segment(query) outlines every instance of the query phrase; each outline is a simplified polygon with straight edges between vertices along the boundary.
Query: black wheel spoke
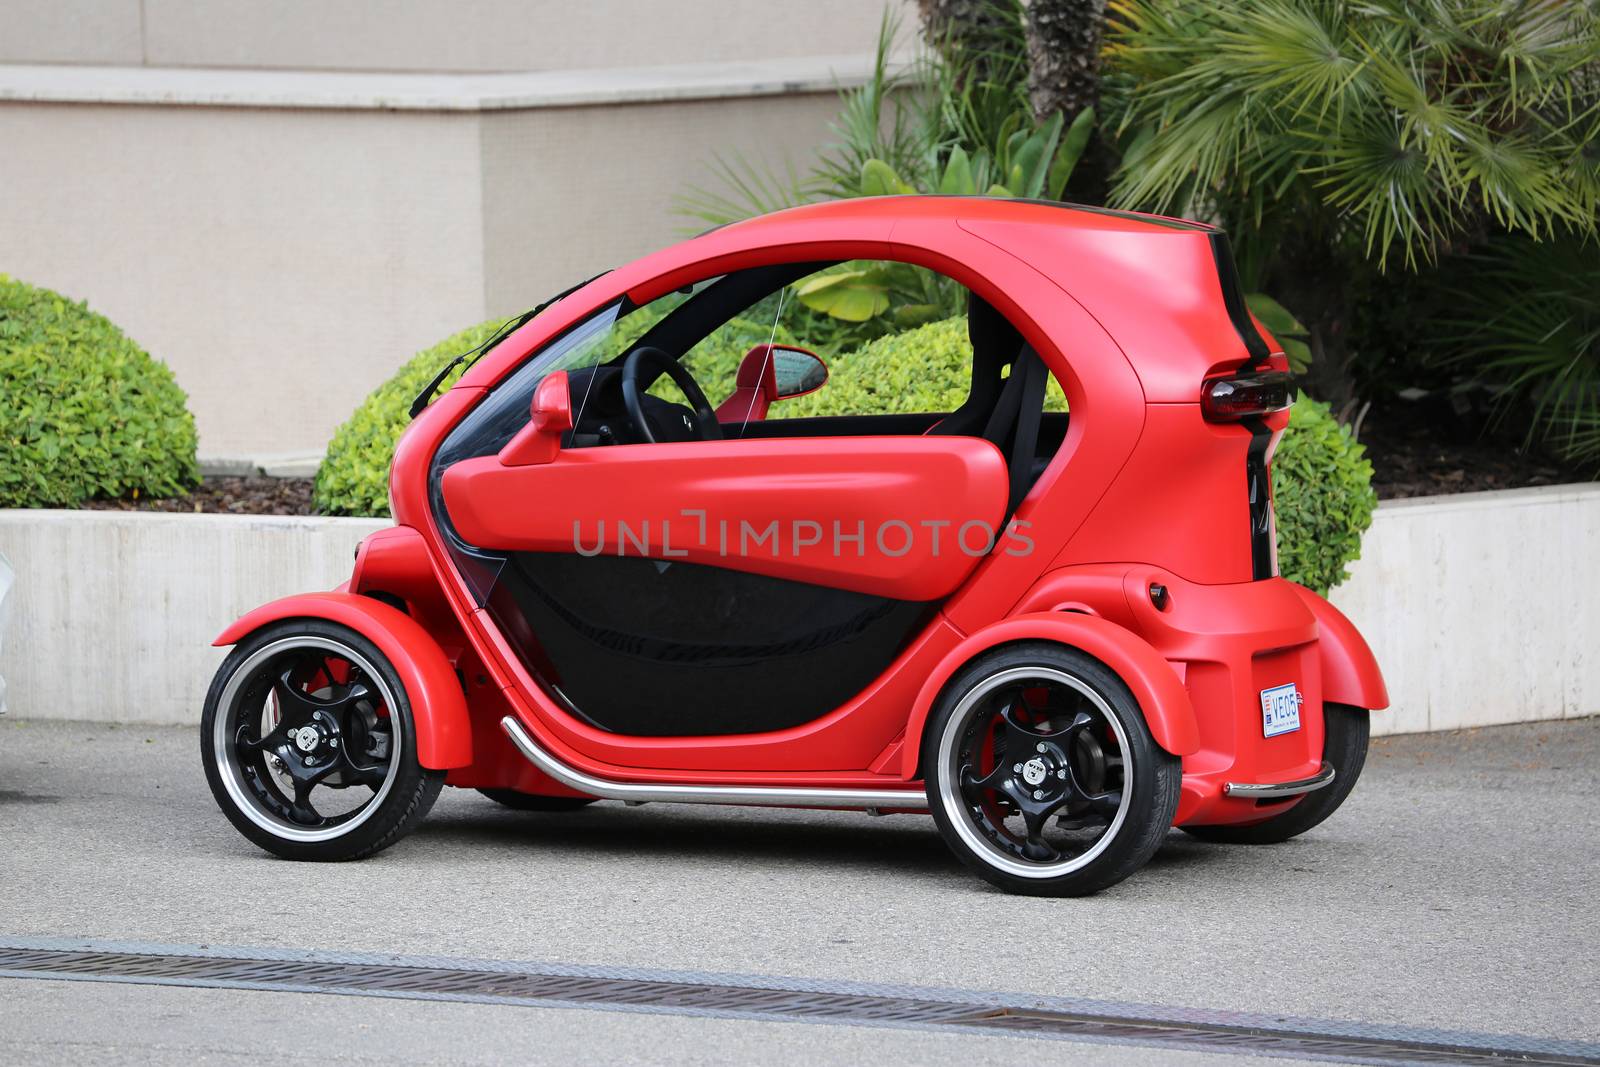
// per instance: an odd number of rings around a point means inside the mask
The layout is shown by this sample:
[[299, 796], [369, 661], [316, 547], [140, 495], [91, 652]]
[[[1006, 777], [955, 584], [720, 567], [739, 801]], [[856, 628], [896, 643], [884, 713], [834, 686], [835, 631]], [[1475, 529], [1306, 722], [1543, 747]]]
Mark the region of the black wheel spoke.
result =
[[282, 722], [267, 733], [255, 739], [248, 738], [249, 727], [245, 724], [240, 725], [235, 736], [235, 744], [241, 751], [253, 754], [266, 752], [276, 754], [288, 741]]
[[1121, 805], [1122, 797], [1120, 792], [1105, 792], [1100, 794], [1087, 795], [1082, 798], [1090, 811], [1108, 818], [1115, 816]]
[[335, 768], [336, 764], [330, 762], [328, 766], [310, 774], [293, 774], [293, 803], [290, 816], [298, 823], [308, 826], [319, 826], [325, 821], [310, 802], [310, 794], [313, 788]]
[[367, 763], [354, 756], [351, 748], [347, 747], [342, 752], [340, 757], [345, 780], [351, 783], [357, 783], [369, 786], [375, 790], [380, 787], [387, 776], [388, 770], [387, 762], [377, 763]]
[[969, 794], [989, 790], [1003, 790], [1004, 785], [1013, 772], [1002, 760], [989, 772], [981, 777], [977, 776], [970, 765], [963, 767], [961, 774], [961, 785], [964, 794]]
[[1028, 801], [1021, 809], [1026, 831], [1026, 838], [1023, 844], [1023, 851], [1028, 858], [1041, 862], [1051, 862], [1060, 857], [1060, 852], [1042, 838], [1042, 832], [1048, 820], [1065, 802], [1065, 796], [1043, 802]]

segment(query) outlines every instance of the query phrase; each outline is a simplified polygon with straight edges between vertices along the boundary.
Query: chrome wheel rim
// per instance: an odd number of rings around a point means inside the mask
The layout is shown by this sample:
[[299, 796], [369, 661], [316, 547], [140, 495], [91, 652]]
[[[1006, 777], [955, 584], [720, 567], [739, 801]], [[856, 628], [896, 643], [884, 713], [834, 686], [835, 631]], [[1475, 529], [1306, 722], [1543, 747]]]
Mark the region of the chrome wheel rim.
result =
[[[212, 752], [224, 787], [235, 807], [257, 826], [282, 839], [306, 843], [331, 840], [350, 832], [372, 817], [393, 788], [404, 743], [394, 693], [368, 657], [340, 640], [314, 635], [300, 635], [268, 643], [245, 658], [230, 675], [220, 695], [211, 738]], [[347, 793], [337, 814], [324, 814], [334, 792]]]
[[938, 744], [938, 802], [959, 838], [989, 866], [1024, 879], [1054, 878], [1083, 869], [1105, 852], [1125, 823], [1131, 802], [1132, 758], [1125, 729], [1104, 698], [1087, 683], [1066, 671], [1046, 666], [1023, 666], [1003, 670], [978, 681], [964, 694], [945, 724]]

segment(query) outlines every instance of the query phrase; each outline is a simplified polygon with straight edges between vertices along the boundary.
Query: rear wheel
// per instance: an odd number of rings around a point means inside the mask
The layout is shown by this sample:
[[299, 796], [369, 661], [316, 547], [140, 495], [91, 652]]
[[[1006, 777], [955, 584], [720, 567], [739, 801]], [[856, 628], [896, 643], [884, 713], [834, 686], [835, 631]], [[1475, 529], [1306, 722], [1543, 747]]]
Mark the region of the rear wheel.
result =
[[1369, 744], [1370, 714], [1367, 710], [1329, 703], [1324, 710], [1325, 736], [1324, 759], [1334, 767], [1335, 777], [1328, 786], [1305, 795], [1290, 808], [1261, 822], [1250, 824], [1181, 827], [1190, 835], [1206, 841], [1243, 844], [1271, 844], [1287, 840], [1319, 825], [1337, 810], [1355, 787], [1363, 768]]
[[374, 644], [352, 629], [320, 620], [302, 619], [266, 626], [239, 643], [226, 658], [207, 693], [200, 742], [206, 776], [219, 806], [242, 834], [274, 855], [301, 860], [348, 860], [370, 855], [397, 841], [419, 823], [438, 796], [446, 774], [420, 766], [410, 700], [395, 670]]
[[577, 810], [595, 802], [596, 798], [569, 796], [551, 796], [523, 793], [515, 789], [477, 789], [480, 794], [501, 805], [514, 810], [538, 812], [564, 812]]
[[983, 878], [1010, 892], [1052, 896], [1083, 896], [1123, 880], [1151, 858], [1171, 826], [1181, 787], [1181, 761], [1156, 746], [1139, 707], [1126, 685], [1106, 666], [1079, 652], [1045, 642], [1013, 645], [982, 656], [954, 677], [935, 707], [924, 735], [922, 758], [931, 811], [946, 842], [959, 858]]

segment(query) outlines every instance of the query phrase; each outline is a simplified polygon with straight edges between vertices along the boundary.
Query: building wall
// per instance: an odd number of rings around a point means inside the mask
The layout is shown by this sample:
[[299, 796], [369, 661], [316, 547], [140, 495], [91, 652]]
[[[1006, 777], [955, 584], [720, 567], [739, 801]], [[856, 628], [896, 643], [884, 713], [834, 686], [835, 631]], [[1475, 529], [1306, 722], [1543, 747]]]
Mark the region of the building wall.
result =
[[675, 212], [675, 203], [692, 184], [710, 181], [712, 163], [719, 155], [782, 168], [788, 162], [803, 170], [816, 146], [828, 140], [828, 124], [838, 112], [833, 93], [766, 97], [761, 100], [705, 100], [590, 108], [502, 111], [483, 115], [483, 165], [486, 301], [491, 314], [511, 314], [564, 287], [706, 228], [706, 224]]
[[[361, 399], [413, 353], [470, 324], [526, 308], [575, 281], [675, 241], [691, 223], [673, 213], [673, 198], [708, 176], [707, 163], [720, 151], [762, 161], [803, 163], [825, 136], [838, 101], [821, 76], [804, 92], [744, 92], [737, 83], [634, 82], [615, 102], [548, 106], [538, 94], [483, 97], [447, 79], [411, 76], [402, 108], [381, 75], [322, 76], [258, 75], [245, 93], [227, 72], [177, 84], [137, 79], [128, 93], [87, 69], [88, 89], [42, 92], [0, 103], [0, 271], [90, 302], [175, 371], [197, 417], [203, 457], [317, 453]], [[544, 97], [566, 101], [582, 94], [543, 87]], [[95, 103], [95, 92], [106, 98], [166, 102]], [[607, 76], [596, 75], [592, 89], [603, 97]], [[288, 104], [251, 107], [252, 98]]]
[[[0, 0], [0, 63], [72, 63], [194, 67], [422, 71], [513, 71], [641, 66], [835, 54], [869, 50], [885, 7], [875, 0], [807, 0], [806, 4], [765, 0], [273, 0]], [[908, 22], [914, 14], [910, 0], [890, 0]]]
[[484, 316], [483, 240], [478, 115], [44, 104], [0, 106], [0, 250], [0, 271], [87, 301], [173, 369], [196, 415], [203, 454], [277, 453], [320, 448], [356, 403], [410, 353]]

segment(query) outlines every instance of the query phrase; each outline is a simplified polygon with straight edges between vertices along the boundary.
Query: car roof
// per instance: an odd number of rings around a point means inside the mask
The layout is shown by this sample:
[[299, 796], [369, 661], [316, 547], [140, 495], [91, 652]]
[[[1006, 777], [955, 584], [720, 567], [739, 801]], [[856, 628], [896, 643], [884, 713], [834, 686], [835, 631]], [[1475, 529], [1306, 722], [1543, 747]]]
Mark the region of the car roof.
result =
[[1121, 232], [1217, 232], [1216, 227], [1186, 219], [1055, 201], [987, 196], [933, 195], [920, 194], [864, 197], [825, 201], [782, 210], [716, 228], [748, 230], [771, 226], [786, 226], [801, 221], [861, 219], [887, 220], [980, 220], [1050, 225], [1082, 230]]

